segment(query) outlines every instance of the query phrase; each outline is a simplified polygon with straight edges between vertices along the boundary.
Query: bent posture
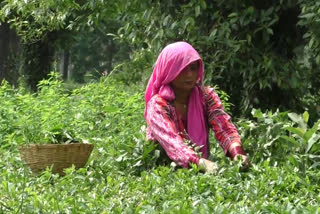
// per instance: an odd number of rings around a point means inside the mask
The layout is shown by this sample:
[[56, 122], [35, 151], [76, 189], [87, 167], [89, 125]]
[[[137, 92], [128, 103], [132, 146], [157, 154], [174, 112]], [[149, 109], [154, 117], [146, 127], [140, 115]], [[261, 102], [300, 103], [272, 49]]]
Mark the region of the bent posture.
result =
[[[148, 125], [147, 132], [147, 139], [159, 142], [165, 151], [169, 158], [182, 167], [188, 167], [190, 163], [196, 164], [205, 171], [214, 173], [218, 170], [216, 164], [207, 159], [209, 155], [209, 145], [208, 136], [209, 128], [213, 130], [215, 135], [226, 155], [235, 160], [238, 156], [242, 156], [244, 166], [248, 166], [248, 159], [241, 145], [240, 137], [235, 127], [230, 121], [230, 117], [224, 110], [221, 101], [213, 88], [203, 86], [203, 78], [204, 72], [203, 63], [197, 51], [189, 44], [185, 42], [176, 42], [165, 47], [160, 54], [156, 62], [152, 75], [149, 80], [145, 95], [145, 117]], [[200, 148], [200, 155], [195, 150], [196, 147]], [[185, 142], [191, 142], [192, 148]]]

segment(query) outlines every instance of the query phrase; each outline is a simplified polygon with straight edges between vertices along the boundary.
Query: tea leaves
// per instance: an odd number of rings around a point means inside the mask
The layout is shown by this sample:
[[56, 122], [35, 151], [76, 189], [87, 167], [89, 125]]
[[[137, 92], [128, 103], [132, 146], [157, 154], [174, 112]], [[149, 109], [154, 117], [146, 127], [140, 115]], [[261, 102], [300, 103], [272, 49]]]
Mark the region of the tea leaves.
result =
[[[301, 115], [284, 112], [262, 112], [258, 110], [252, 110], [253, 119], [242, 119], [235, 122], [241, 135], [244, 148], [248, 153], [252, 165], [248, 172], [241, 172], [239, 164], [226, 158], [211, 135], [211, 158], [218, 163], [219, 169], [217, 176], [201, 173], [196, 166], [186, 169], [172, 167], [169, 162], [161, 158], [163, 153], [158, 145], [145, 141], [145, 131], [143, 89], [137, 86], [130, 88], [110, 77], [101, 79], [99, 83], [92, 83], [69, 92], [65, 90], [58, 77], [52, 74], [52, 78], [39, 84], [40, 92], [36, 94], [29, 94], [3, 83], [0, 88], [0, 137], [1, 141], [0, 148], [1, 157], [0, 166], [0, 213], [318, 213], [320, 197], [319, 146], [319, 121], [309, 126], [307, 113]], [[49, 168], [38, 176], [33, 175], [27, 166], [20, 160], [18, 145], [30, 143], [60, 143], [67, 140], [77, 140], [92, 143], [95, 147], [85, 168], [77, 169], [73, 167], [65, 170], [66, 176], [53, 175]]]

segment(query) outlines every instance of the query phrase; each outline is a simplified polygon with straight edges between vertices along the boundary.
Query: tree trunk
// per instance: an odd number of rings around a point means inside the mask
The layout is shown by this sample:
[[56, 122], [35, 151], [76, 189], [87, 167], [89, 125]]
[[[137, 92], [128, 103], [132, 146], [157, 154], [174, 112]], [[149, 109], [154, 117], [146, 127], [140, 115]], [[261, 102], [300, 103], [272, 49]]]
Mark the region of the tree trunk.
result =
[[5, 67], [9, 54], [9, 25], [6, 23], [2, 23], [0, 26], [0, 81], [1, 81], [6, 78], [6, 69], [5, 71], [6, 65]]
[[23, 73], [25, 81], [32, 91], [36, 91], [38, 83], [42, 80], [47, 78], [47, 76], [51, 70], [55, 52], [55, 45], [57, 38], [58, 32], [54, 31], [55, 32], [50, 32], [41, 40], [34, 43], [26, 44], [23, 45]]
[[69, 65], [70, 51], [68, 50], [64, 50], [63, 61], [63, 80], [68, 80], [68, 71]]
[[19, 43], [19, 39], [15, 31], [11, 30], [8, 23], [2, 23], [0, 26], [0, 82], [4, 79], [5, 79], [10, 83], [14, 85], [18, 84], [17, 83], [18, 77], [18, 69], [19, 65], [18, 65]]

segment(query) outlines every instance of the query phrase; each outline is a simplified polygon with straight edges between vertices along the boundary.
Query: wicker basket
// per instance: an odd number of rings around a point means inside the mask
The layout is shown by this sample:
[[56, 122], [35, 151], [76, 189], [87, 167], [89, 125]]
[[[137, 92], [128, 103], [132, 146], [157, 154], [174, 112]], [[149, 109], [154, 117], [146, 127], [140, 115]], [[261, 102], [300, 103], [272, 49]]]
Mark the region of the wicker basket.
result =
[[49, 167], [53, 166], [52, 173], [58, 173], [61, 175], [65, 174], [63, 170], [70, 167], [74, 164], [75, 168], [79, 168], [83, 167], [86, 163], [93, 149], [93, 144], [73, 143], [75, 144], [31, 144], [20, 146], [19, 148], [21, 159], [26, 162], [31, 169], [33, 173], [37, 174]]

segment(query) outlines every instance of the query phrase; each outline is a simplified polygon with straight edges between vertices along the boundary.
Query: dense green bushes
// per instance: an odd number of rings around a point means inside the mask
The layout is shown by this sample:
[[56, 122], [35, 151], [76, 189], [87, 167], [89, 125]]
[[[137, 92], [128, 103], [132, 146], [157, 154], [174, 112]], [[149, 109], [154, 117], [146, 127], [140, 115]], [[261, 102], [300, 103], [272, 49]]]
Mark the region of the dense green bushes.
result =
[[[319, 76], [318, 56], [319, 36], [318, 17], [319, 1], [278, 1], [265, 3], [260, 1], [185, 1], [179, 2], [167, 0], [166, 4], [162, 1], [140, 4], [140, 1], [131, 1], [126, 9], [135, 13], [124, 13], [123, 19], [126, 24], [119, 30], [117, 38], [130, 42], [134, 48], [142, 54], [152, 51], [155, 59], [161, 49], [168, 43], [179, 40], [185, 40], [192, 44], [201, 54], [205, 63], [207, 84], [217, 84], [231, 96], [231, 100], [235, 105], [231, 111], [235, 113], [250, 113], [251, 108], [291, 110], [302, 112], [306, 109], [306, 104], [300, 99], [307, 94], [318, 96], [320, 89], [318, 79], [313, 77]], [[151, 65], [154, 61], [145, 61]]]
[[[301, 212], [307, 213], [319, 211], [319, 165], [320, 161], [319, 150], [320, 143], [319, 122], [307, 125], [308, 119], [307, 112], [302, 116], [286, 112], [263, 113], [259, 110], [252, 110], [253, 119], [235, 121], [241, 134], [243, 143], [253, 165], [248, 173], [240, 173], [238, 165], [225, 157], [221, 149], [211, 134], [211, 158], [219, 164], [219, 174], [215, 176], [200, 173], [196, 167], [189, 169], [178, 169], [168, 164], [164, 165], [157, 160], [158, 149], [153, 143], [145, 141], [145, 124], [143, 116], [144, 103], [142, 86], [127, 87], [112, 75], [103, 78], [97, 83], [92, 83], [72, 91], [66, 90], [56, 74], [52, 73], [50, 79], [40, 82], [38, 94], [30, 94], [23, 91], [14, 89], [6, 83], [2, 84], [0, 90], [0, 115], [0, 151], [1, 155], [0, 168], [0, 212], [7, 213], [128, 213], [152, 213], [156, 212], [175, 213], [192, 213], [196, 212], [211, 213], [282, 213]], [[61, 137], [70, 137], [93, 143], [95, 147], [86, 167], [77, 171], [72, 168], [68, 169], [65, 177], [59, 177], [47, 171], [36, 177], [24, 166], [19, 157], [17, 146], [26, 143], [44, 143], [61, 140]]]
[[[71, 1], [56, 3], [52, 1], [1, 1], [0, 20], [10, 21], [26, 43], [45, 42], [49, 33], [64, 32], [59, 39], [68, 42], [72, 33], [98, 26], [111, 18], [118, 24], [125, 23], [116, 34], [113, 26], [111, 35], [119, 42], [130, 44], [132, 52], [130, 60], [116, 65], [110, 75], [80, 88], [66, 87], [55, 73], [50, 74], [50, 79], [41, 81], [36, 94], [31, 94], [22, 88], [14, 89], [4, 81], [0, 87], [0, 213], [208, 213], [319, 213], [319, 189], [320, 138], [319, 115], [316, 110], [319, 99], [319, 37], [319, 2], [300, 0], [271, 2], [253, 1], [157, 1], [133, 1], [90, 1], [80, 4]], [[205, 63], [206, 75], [206, 84], [217, 85], [228, 94], [218, 90], [228, 111], [231, 106], [232, 113], [249, 113], [250, 118], [234, 120], [252, 164], [248, 173], [240, 173], [238, 163], [233, 163], [225, 156], [211, 134], [211, 159], [219, 164], [219, 174], [215, 176], [200, 173], [195, 165], [190, 169], [181, 169], [159, 161], [159, 148], [151, 142], [145, 142], [145, 122], [143, 118], [144, 101], [143, 93], [147, 79], [152, 71], [152, 66], [160, 50], [167, 44], [179, 40], [185, 40], [191, 43], [200, 53]], [[95, 148], [86, 167], [80, 170], [68, 169], [64, 178], [51, 174], [49, 170], [35, 177], [19, 159], [18, 146], [27, 143], [57, 143], [76, 140], [93, 143]], [[44, 68], [36, 71], [46, 72], [50, 67], [49, 62]], [[41, 62], [30, 55], [27, 61]], [[97, 28], [103, 34], [108, 33], [105, 28]], [[305, 113], [295, 115], [294, 110]]]
[[[9, 23], [17, 32], [25, 43], [27, 52], [23, 57], [27, 82], [35, 87], [35, 82], [45, 77], [51, 66], [55, 48], [70, 49], [75, 41], [79, 41], [79, 45], [74, 45], [71, 54], [75, 63], [74, 70], [79, 72], [78, 81], [84, 81], [83, 74], [98, 69], [98, 73], [111, 68], [116, 72], [122, 73], [124, 81], [142, 81], [143, 85], [152, 70], [152, 66], [161, 49], [167, 44], [179, 40], [186, 40], [199, 51], [205, 62], [207, 84], [216, 85], [228, 93], [233, 104], [232, 112], [236, 115], [250, 114], [251, 108], [291, 110], [303, 113], [307, 109], [314, 111], [319, 95], [320, 83], [318, 78], [320, 61], [319, 52], [320, 36], [319, 29], [319, 2], [315, 0], [301, 0], [264, 2], [260, 1], [207, 1], [203, 0], [181, 1], [142, 1], [138, 0], [109, 2], [91, 0], [87, 2], [68, 1], [63, 3], [48, 1], [41, 2], [35, 1], [1, 1], [0, 20]], [[305, 96], [314, 99], [306, 104]], [[123, 42], [119, 52], [115, 46], [120, 44]], [[131, 56], [128, 61], [123, 62], [127, 57], [130, 51]], [[83, 41], [91, 43], [87, 47]], [[83, 49], [91, 55], [83, 54]], [[90, 52], [99, 49], [98, 53]], [[111, 41], [112, 35], [116, 41]]]

